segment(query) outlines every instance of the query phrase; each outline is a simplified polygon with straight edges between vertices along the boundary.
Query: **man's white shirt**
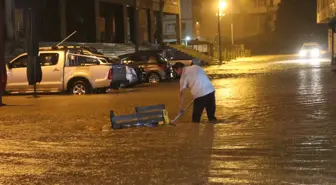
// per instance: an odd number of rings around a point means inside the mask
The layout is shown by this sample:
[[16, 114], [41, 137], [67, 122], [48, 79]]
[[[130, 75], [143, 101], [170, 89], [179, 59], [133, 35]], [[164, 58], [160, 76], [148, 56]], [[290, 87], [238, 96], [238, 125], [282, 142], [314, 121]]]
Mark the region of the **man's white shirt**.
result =
[[180, 80], [180, 91], [181, 91], [186, 88], [190, 88], [191, 94], [193, 95], [194, 99], [207, 95], [215, 91], [215, 89], [212, 84], [209, 78], [205, 72], [201, 67], [196, 65], [193, 65], [188, 67], [184, 67], [183, 70]]

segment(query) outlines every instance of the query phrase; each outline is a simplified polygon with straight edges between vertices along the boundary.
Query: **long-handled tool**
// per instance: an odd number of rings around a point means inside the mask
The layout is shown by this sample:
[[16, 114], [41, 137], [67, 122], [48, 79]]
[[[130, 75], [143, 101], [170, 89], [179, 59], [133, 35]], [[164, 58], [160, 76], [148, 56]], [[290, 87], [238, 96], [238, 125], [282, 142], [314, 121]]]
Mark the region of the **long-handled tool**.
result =
[[179, 115], [176, 116], [175, 119], [172, 120], [170, 124], [175, 125], [176, 125], [176, 122], [184, 113], [194, 102], [194, 99], [193, 101], [189, 103], [185, 109], [181, 112], [180, 111]]

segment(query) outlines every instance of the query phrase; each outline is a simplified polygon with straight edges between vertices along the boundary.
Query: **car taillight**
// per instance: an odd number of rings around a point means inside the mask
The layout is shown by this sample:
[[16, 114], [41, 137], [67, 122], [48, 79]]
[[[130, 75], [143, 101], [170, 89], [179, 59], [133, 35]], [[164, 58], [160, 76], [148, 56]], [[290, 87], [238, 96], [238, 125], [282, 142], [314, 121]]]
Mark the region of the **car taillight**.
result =
[[112, 67], [109, 71], [108, 75], [108, 79], [111, 80], [112, 80], [113, 75], [113, 71]]
[[164, 70], [167, 70], [168, 67], [166, 65], [160, 64], [159, 67]]

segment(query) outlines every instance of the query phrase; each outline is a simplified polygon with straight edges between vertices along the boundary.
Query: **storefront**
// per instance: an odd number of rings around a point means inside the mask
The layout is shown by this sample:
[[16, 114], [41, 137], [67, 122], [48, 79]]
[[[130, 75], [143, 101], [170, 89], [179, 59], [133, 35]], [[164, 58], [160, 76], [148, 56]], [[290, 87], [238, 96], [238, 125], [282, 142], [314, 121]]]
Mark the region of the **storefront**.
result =
[[[7, 15], [6, 26], [8, 27], [7, 32], [7, 37], [16, 40], [25, 40], [25, 33], [26, 23], [25, 16], [28, 9], [32, 7], [36, 10], [37, 24], [41, 41], [50, 42], [56, 42], [61, 40], [77, 30], [77, 33], [68, 41], [83, 42], [100, 42], [123, 43], [135, 43], [135, 39], [138, 38], [140, 44], [149, 43], [154, 43], [154, 34], [157, 29], [157, 25], [155, 21], [157, 18], [159, 9], [157, 0], [66, 0], [6, 0]], [[179, 14], [179, 0], [170, 0], [165, 3], [165, 7], [164, 11], [170, 13]], [[134, 5], [135, 1], [137, 6], [136, 12]]]
[[329, 26], [329, 38], [328, 49], [331, 54], [331, 64], [332, 70], [336, 72], [336, 57], [335, 53], [336, 48], [335, 46], [336, 22], [336, 0], [318, 0], [317, 3], [317, 23], [328, 24]]

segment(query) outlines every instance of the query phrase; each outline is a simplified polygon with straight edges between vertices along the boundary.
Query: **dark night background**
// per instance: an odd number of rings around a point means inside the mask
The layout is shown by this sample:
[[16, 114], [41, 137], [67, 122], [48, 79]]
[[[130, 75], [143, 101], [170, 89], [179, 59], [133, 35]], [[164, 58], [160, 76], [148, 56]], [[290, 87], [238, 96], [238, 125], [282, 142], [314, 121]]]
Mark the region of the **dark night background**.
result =
[[[316, 13], [317, 7], [317, 0], [282, 0], [277, 11], [277, 18], [275, 24], [275, 31], [269, 31], [263, 34], [254, 37], [236, 41], [237, 44], [245, 44], [246, 47], [252, 49], [254, 54], [277, 54], [296, 53], [304, 42], [319, 42], [326, 50], [328, 43], [328, 24], [317, 24], [317, 17]], [[95, 21], [91, 10], [93, 7], [93, 1], [72, 0], [68, 2], [67, 11], [68, 16], [67, 21], [68, 34], [72, 33], [75, 29], [79, 32], [75, 35], [69, 41], [79, 39], [89, 42], [95, 42]], [[41, 41], [61, 41], [59, 27], [60, 27], [59, 14], [59, 10], [56, 9], [58, 0], [44, 0], [39, 2], [40, 10], [40, 16], [39, 21], [41, 34], [39, 34]], [[107, 17], [107, 13], [115, 13], [116, 15], [118, 26], [116, 26], [117, 32], [117, 36], [110, 42], [123, 42], [124, 39], [122, 35], [123, 29], [121, 25], [122, 17], [122, 13], [116, 10], [121, 10], [120, 7], [110, 7], [102, 6], [101, 16]], [[22, 6], [26, 0], [17, 0], [18, 6]], [[201, 19], [196, 11], [193, 15], [195, 20]], [[195, 0], [193, 5], [197, 6], [203, 0]], [[112, 36], [110, 35], [106, 35], [107, 38]], [[128, 15], [133, 15], [130, 11]], [[131, 28], [131, 32], [133, 32], [133, 28]]]
[[277, 12], [276, 29], [274, 35], [275, 48], [273, 49], [281, 53], [292, 53], [300, 48], [304, 42], [319, 42], [326, 50], [328, 45], [328, 24], [317, 24], [317, 17], [316, 13], [317, 9], [317, 0], [282, 0], [282, 1]]

